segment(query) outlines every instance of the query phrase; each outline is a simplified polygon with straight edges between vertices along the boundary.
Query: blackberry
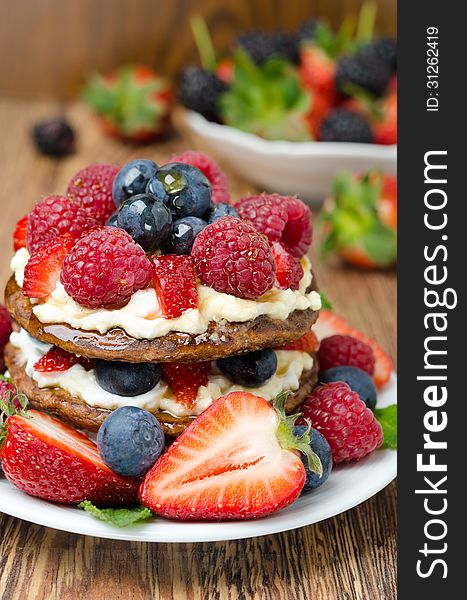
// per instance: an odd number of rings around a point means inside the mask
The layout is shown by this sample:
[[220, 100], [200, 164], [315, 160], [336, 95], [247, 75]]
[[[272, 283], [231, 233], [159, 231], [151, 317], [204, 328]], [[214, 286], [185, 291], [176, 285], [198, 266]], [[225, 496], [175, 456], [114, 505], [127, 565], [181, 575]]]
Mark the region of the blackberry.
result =
[[352, 94], [351, 89], [349, 92], [349, 87], [355, 86], [364, 90], [376, 97], [380, 97], [384, 95], [391, 77], [391, 73], [387, 65], [381, 60], [359, 56], [344, 56], [339, 61], [336, 68], [335, 83], [337, 89], [344, 97]]
[[38, 122], [33, 128], [32, 135], [36, 147], [41, 154], [54, 157], [61, 157], [69, 155], [75, 151], [75, 134], [73, 129], [67, 121], [61, 117], [57, 117]]
[[296, 39], [298, 44], [303, 43], [301, 42], [309, 41], [313, 39], [317, 28], [319, 24], [318, 19], [312, 18], [301, 24], [296, 33]]
[[299, 51], [295, 37], [288, 33], [283, 31], [270, 32], [258, 31], [249, 31], [240, 34], [236, 40], [236, 46], [239, 46], [245, 50], [256, 64], [261, 65], [269, 59], [273, 57], [278, 57], [283, 58], [293, 63], [298, 63], [299, 57]]
[[381, 38], [383, 39], [374, 40], [360, 50], [360, 56], [367, 58], [380, 60], [386, 64], [392, 72], [397, 72], [397, 43], [395, 39], [391, 38]]
[[373, 143], [373, 134], [369, 122], [361, 115], [352, 111], [341, 109], [337, 109], [327, 114], [320, 124], [319, 133], [319, 138], [321, 141], [338, 142], [348, 142]]
[[218, 105], [218, 101], [221, 94], [228, 90], [228, 85], [219, 79], [215, 74], [205, 70], [200, 67], [191, 66], [184, 69], [181, 74], [179, 93], [179, 100], [185, 107], [197, 112], [204, 116], [207, 120], [215, 122], [221, 122]]

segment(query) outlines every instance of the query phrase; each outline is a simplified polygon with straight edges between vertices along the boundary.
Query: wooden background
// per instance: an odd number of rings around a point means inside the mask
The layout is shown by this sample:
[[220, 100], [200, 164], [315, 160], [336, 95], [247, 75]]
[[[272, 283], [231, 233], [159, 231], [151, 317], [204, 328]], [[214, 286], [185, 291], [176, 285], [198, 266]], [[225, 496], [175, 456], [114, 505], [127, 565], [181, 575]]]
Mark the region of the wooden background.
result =
[[[343, 17], [357, 14], [363, 0], [0, 0], [0, 94], [16, 97], [46, 97], [69, 98], [77, 94], [87, 74], [95, 70], [106, 70], [126, 62], [144, 62], [165, 73], [175, 74], [185, 62], [198, 61], [188, 22], [190, 15], [198, 13], [204, 16], [212, 33], [216, 47], [221, 52], [227, 51], [235, 34], [243, 28], [259, 27], [267, 29], [282, 28], [291, 30], [311, 15], [326, 17], [333, 25], [339, 25]], [[396, 34], [396, 0], [374, 0], [378, 6], [377, 30], [383, 33]]]
[[[396, 487], [393, 483], [367, 502], [348, 512], [318, 524], [290, 532], [243, 541], [194, 544], [155, 544], [101, 540], [46, 529], [0, 514], [0, 600], [7, 600], [255, 600], [396, 600]], [[104, 138], [94, 124], [87, 109], [78, 103], [68, 106], [68, 113], [79, 134], [79, 153], [62, 161], [53, 160], [37, 155], [30, 141], [30, 127], [41, 115], [54, 113], [56, 105], [50, 102], [0, 100], [0, 166], [2, 177], [0, 192], [0, 290], [8, 278], [14, 225], [45, 193], [62, 193], [69, 180], [78, 169], [91, 162], [102, 161], [122, 163], [141, 154], [162, 162], [173, 153], [193, 146], [187, 138], [175, 137], [165, 143], [138, 150]], [[339, 313], [377, 340], [394, 358], [396, 346], [396, 296], [395, 273], [362, 272], [316, 259], [319, 235], [317, 230], [313, 247], [314, 266], [321, 285], [328, 293]], [[229, 183], [234, 197], [254, 191], [251, 185], [229, 173]]]

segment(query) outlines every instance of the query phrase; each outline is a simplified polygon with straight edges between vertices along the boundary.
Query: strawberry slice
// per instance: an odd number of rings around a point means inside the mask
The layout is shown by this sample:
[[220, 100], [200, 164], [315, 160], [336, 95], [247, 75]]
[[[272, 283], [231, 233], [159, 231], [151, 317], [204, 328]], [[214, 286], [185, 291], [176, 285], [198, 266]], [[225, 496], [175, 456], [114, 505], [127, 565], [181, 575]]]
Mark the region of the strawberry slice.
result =
[[60, 272], [64, 259], [74, 246], [76, 240], [67, 234], [59, 236], [50, 242], [42, 245], [37, 251], [33, 253], [25, 267], [23, 287], [23, 293], [30, 298], [47, 298], [53, 292], [60, 277]]
[[167, 318], [176, 318], [181, 316], [186, 310], [197, 308], [198, 300], [194, 261], [191, 256], [183, 255], [167, 254], [169, 255], [153, 256], [151, 259], [153, 270], [153, 280], [163, 314]]
[[209, 373], [211, 369], [211, 361], [187, 364], [177, 363], [161, 363], [163, 378], [174, 394], [177, 402], [188, 408], [193, 408], [195, 405], [199, 387], [207, 385]]
[[321, 463], [303, 439], [294, 436], [290, 418], [286, 419], [282, 409], [277, 410], [263, 398], [245, 392], [232, 392], [216, 401], [192, 423], [158, 460], [146, 475], [140, 490], [140, 498], [143, 504], [161, 516], [185, 520], [202, 519], [206, 520], [245, 519], [265, 516], [283, 508], [296, 500], [302, 490], [305, 480], [305, 471], [297, 449], [308, 451], [309, 463], [317, 473], [322, 472]]
[[372, 339], [367, 336], [362, 332], [349, 325], [343, 318], [328, 310], [322, 308], [317, 322], [314, 326], [314, 331], [320, 341], [335, 334], [348, 335], [360, 340], [367, 344], [372, 348], [375, 359], [375, 368], [373, 377], [376, 384], [380, 388], [387, 383], [394, 368], [393, 361], [385, 351]]
[[16, 227], [14, 232], [13, 241], [14, 250], [16, 251], [22, 248], [27, 248], [27, 226], [29, 218], [28, 214], [21, 219], [17, 222]]
[[35, 371], [42, 372], [63, 372], [68, 370], [76, 364], [80, 364], [88, 369], [92, 368], [92, 360], [77, 356], [62, 349], [54, 346], [43, 356], [35, 363], [33, 367]]
[[311, 353], [316, 352], [319, 346], [319, 341], [314, 332], [310, 330], [310, 331], [298, 339], [280, 348], [282, 350], [292, 350], [306, 352]]
[[69, 504], [76, 504], [84, 500], [88, 500], [99, 506], [112, 506], [133, 503], [137, 498], [139, 480], [116, 475], [104, 464], [99, 455], [96, 444], [83, 434], [52, 417], [31, 409], [26, 416], [17, 414], [8, 418], [6, 438], [0, 450], [1, 463], [5, 474], [11, 483], [29, 495], [35, 496], [48, 500]]

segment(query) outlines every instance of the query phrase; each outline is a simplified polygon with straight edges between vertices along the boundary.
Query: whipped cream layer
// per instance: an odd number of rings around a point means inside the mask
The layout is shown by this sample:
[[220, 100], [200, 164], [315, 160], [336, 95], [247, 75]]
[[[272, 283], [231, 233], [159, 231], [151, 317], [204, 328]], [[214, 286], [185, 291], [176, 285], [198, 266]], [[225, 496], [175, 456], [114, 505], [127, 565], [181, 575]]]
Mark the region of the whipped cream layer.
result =
[[205, 410], [219, 397], [233, 391], [248, 391], [271, 401], [282, 391], [296, 391], [300, 386], [300, 378], [303, 372], [313, 367], [313, 358], [306, 352], [287, 350], [276, 350], [278, 364], [276, 372], [266, 383], [256, 388], [248, 388], [233, 384], [217, 370], [214, 363], [207, 385], [199, 388], [195, 406], [191, 409], [177, 402], [170, 388], [161, 380], [150, 392], [134, 397], [125, 397], [110, 393], [99, 386], [94, 369], [86, 370], [83, 366], [76, 364], [66, 371], [58, 372], [39, 372], [34, 370], [34, 365], [52, 346], [39, 342], [21, 328], [20, 332], [13, 332], [10, 337], [11, 344], [20, 350], [26, 373], [41, 388], [60, 388], [81, 399], [92, 407], [113, 410], [125, 405], [137, 406], [153, 412], [159, 410], [168, 412], [178, 417], [198, 415]]
[[[262, 296], [253, 300], [240, 299], [232, 295], [218, 292], [209, 287], [198, 284], [198, 308], [188, 310], [178, 318], [168, 319], [162, 316], [156, 292], [153, 288], [137, 291], [124, 307], [116, 309], [89, 309], [78, 304], [66, 293], [62, 284], [58, 282], [54, 291], [46, 301], [34, 302], [33, 312], [40, 322], [46, 324], [65, 323], [76, 329], [98, 332], [104, 334], [113, 328], [119, 327], [132, 337], [137, 338], [152, 339], [166, 335], [171, 332], [178, 332], [196, 335], [206, 332], [210, 322], [245, 322], [253, 320], [262, 315], [266, 315], [273, 319], [284, 320], [295, 310], [319, 310], [321, 306], [321, 298], [317, 291], [306, 292], [312, 281], [311, 264], [308, 258], [304, 256], [302, 263], [304, 274], [297, 290], [273, 288]], [[28, 251], [24, 248], [17, 251], [11, 262], [11, 266], [18, 286], [23, 287], [24, 269], [29, 257]]]

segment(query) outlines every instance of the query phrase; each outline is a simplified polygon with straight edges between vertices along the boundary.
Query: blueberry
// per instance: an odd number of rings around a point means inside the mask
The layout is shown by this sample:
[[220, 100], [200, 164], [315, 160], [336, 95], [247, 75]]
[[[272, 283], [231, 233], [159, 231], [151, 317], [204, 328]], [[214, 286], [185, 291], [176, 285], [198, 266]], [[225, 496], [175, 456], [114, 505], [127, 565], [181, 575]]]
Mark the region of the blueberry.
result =
[[201, 171], [192, 165], [181, 163], [169, 163], [157, 169], [156, 177], [162, 184], [164, 192], [168, 195], [168, 204], [175, 218], [181, 218], [187, 216], [192, 216], [201, 217], [205, 214], [209, 207], [211, 202], [211, 186], [209, 181]]
[[112, 213], [108, 219], [106, 223], [107, 226], [110, 226], [117, 227], [117, 219], [118, 211], [115, 211], [117, 212]]
[[369, 408], [374, 411], [377, 399], [377, 391], [373, 379], [364, 371], [356, 367], [344, 366], [340, 366], [331, 368], [320, 374], [320, 381], [324, 383], [329, 383], [338, 381], [342, 381], [348, 384], [351, 389], [356, 392], [367, 406]]
[[224, 375], [234, 383], [246, 387], [255, 387], [261, 385], [273, 376], [277, 368], [277, 356], [273, 349], [263, 349], [258, 351], [236, 356], [232, 356], [217, 360], [217, 366]]
[[152, 414], [145, 410], [134, 406], [124, 406], [112, 412], [105, 420], [99, 430], [97, 438], [98, 450], [103, 461], [112, 471], [123, 476], [132, 476], [136, 477], [144, 475], [155, 462], [163, 452], [165, 442], [163, 430], [159, 422]]
[[226, 216], [239, 217], [238, 213], [232, 205], [225, 203], [220, 203], [218, 204], [214, 204], [211, 208], [208, 214], [207, 220], [209, 225], [210, 224], [221, 218]]
[[207, 222], [197, 217], [188, 216], [177, 220], [173, 223], [172, 234], [167, 245], [167, 250], [171, 253], [180, 255], [185, 254], [190, 254], [192, 249], [193, 244], [196, 237], [207, 225]]
[[[332, 469], [332, 452], [329, 444], [322, 434], [317, 429], [311, 429], [310, 433], [311, 439], [310, 447], [320, 459], [322, 464], [323, 472], [321, 477], [308, 469], [308, 460], [302, 452], [301, 456], [306, 472], [306, 478], [304, 486], [301, 494], [309, 492], [323, 485], [327, 480]], [[295, 436], [300, 436], [304, 434], [307, 429], [307, 425], [297, 425], [294, 429]]]
[[126, 163], [117, 174], [113, 183], [112, 193], [115, 204], [118, 207], [127, 199], [135, 195], [140, 194], [145, 192], [148, 181], [154, 176], [157, 166], [152, 160], [144, 159], [137, 159]]
[[120, 396], [131, 397], [137, 396], [146, 393], [155, 387], [161, 379], [161, 370], [159, 364], [153, 363], [129, 363], [125, 362], [97, 360], [95, 366], [95, 372], [98, 384], [105, 390], [109, 392]]
[[172, 216], [170, 211], [162, 201], [148, 194], [138, 194], [125, 201], [120, 208], [117, 218], [117, 225], [129, 233], [138, 244], [147, 252], [157, 250], [161, 245], [170, 235], [172, 231]]
[[161, 180], [156, 177], [156, 175], [150, 179], [147, 184], [146, 189], [146, 193], [150, 194], [162, 200], [165, 204], [169, 204], [169, 194], [167, 193]]

